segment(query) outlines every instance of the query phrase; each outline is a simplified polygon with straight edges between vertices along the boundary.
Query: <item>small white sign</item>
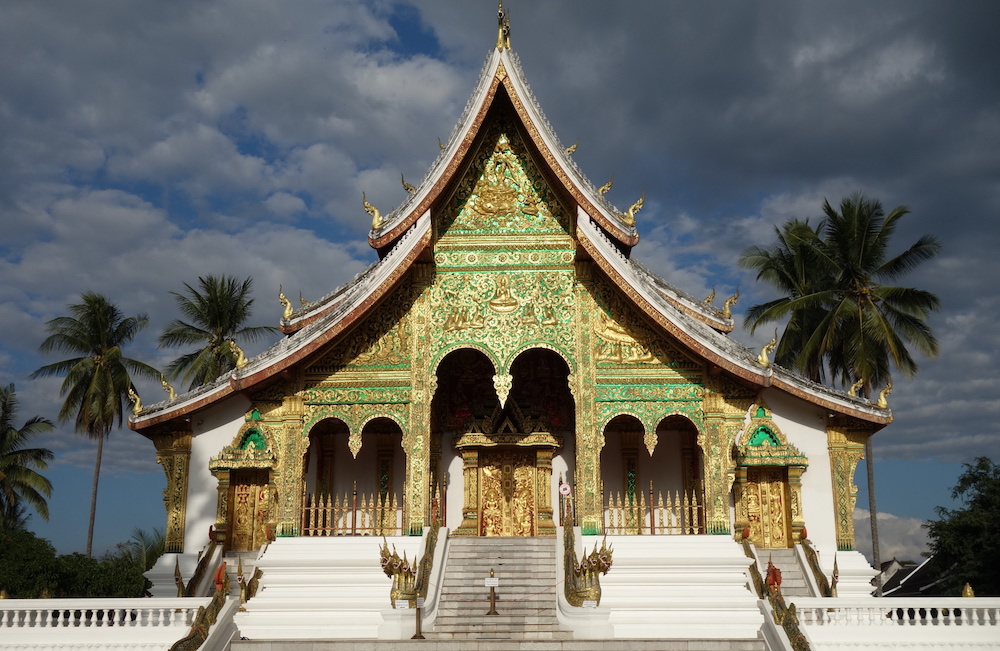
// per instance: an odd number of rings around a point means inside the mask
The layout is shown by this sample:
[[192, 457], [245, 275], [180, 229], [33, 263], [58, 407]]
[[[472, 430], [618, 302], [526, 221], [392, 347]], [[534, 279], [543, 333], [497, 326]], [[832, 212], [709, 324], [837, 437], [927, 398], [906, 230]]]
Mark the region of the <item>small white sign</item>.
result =
[[405, 599], [397, 599], [395, 603], [397, 609], [409, 609], [409, 601]]
[[416, 608], [422, 609], [424, 606], [424, 598], [422, 597], [417, 597], [416, 600]]
[[584, 608], [596, 608], [598, 604], [597, 605], [597, 601], [593, 600], [584, 600], [582, 606]]
[[485, 587], [499, 587], [499, 577], [487, 577], [485, 580]]

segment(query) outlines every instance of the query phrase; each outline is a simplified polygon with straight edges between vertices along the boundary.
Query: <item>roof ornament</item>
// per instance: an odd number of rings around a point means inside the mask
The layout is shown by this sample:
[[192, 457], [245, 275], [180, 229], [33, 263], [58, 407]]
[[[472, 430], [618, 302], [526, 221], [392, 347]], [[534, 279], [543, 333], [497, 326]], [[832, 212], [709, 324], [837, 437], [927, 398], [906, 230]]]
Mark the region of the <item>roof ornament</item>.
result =
[[634, 202], [622, 217], [623, 221], [627, 226], [634, 227], [636, 222], [635, 216], [642, 208], [644, 204], [644, 190], [641, 196], [635, 203]]
[[300, 304], [304, 307], [309, 305], [308, 301], [304, 299], [301, 289], [299, 292], [299, 298]]
[[440, 151], [444, 151], [446, 148], [445, 144], [441, 141], [440, 137], [438, 137], [438, 144]]
[[853, 384], [852, 384], [848, 391], [848, 395], [851, 397], [857, 397], [858, 391], [862, 388], [864, 384], [864, 378], [860, 378]]
[[606, 194], [613, 187], [614, 181], [614, 175], [612, 175], [609, 181], [603, 185], [597, 190], [598, 194], [602, 195], [602, 196]]
[[770, 367], [771, 361], [769, 357], [771, 353], [773, 353], [777, 346], [778, 341], [777, 330], [776, 328], [773, 339], [766, 344], [765, 344], [757, 358], [757, 363], [763, 367], [766, 368]]
[[128, 391], [128, 398], [132, 401], [133, 405], [132, 413], [138, 415], [143, 409], [143, 404], [140, 397], [135, 390], [133, 385], [130, 384]]
[[404, 189], [408, 194], [416, 194], [416, 188], [412, 185], [406, 182], [403, 174], [401, 174], [401, 182]]
[[579, 143], [579, 139], [577, 139], [577, 141], [572, 145], [564, 149], [564, 153], [568, 155], [572, 155], [577, 150]]
[[729, 297], [725, 302], [722, 310], [722, 314], [723, 318], [728, 319], [732, 319], [732, 307], [738, 302], [740, 295], [738, 287], [735, 294]]
[[498, 0], [498, 33], [497, 37], [496, 48], [500, 51], [507, 49], [511, 49], [510, 38], [510, 26], [509, 17], [502, 4], [502, 0]]
[[893, 387], [892, 381], [890, 377], [886, 385], [880, 393], [877, 401], [876, 406], [882, 409], [888, 409], [888, 396], [892, 393]]
[[703, 300], [703, 304], [710, 306], [714, 302], [716, 295], [716, 290], [714, 286], [709, 295]]
[[237, 369], [242, 369], [248, 364], [248, 360], [244, 352], [241, 347], [237, 345], [233, 339], [229, 339], [228, 342], [230, 345], [232, 351], [236, 357], [236, 361], [235, 364]]
[[281, 285], [279, 285], [279, 292], [278, 299], [284, 308], [282, 318], [284, 320], [290, 319], [294, 311], [290, 300], [283, 294], [283, 290]]
[[174, 388], [168, 383], [166, 377], [161, 374], [161, 385], [168, 396], [168, 401], [172, 401], [176, 399], [176, 392]]
[[365, 209], [372, 217], [372, 222], [371, 227], [373, 231], [381, 228], [384, 220], [379, 210], [367, 201], [365, 193], [363, 191], [363, 205]]

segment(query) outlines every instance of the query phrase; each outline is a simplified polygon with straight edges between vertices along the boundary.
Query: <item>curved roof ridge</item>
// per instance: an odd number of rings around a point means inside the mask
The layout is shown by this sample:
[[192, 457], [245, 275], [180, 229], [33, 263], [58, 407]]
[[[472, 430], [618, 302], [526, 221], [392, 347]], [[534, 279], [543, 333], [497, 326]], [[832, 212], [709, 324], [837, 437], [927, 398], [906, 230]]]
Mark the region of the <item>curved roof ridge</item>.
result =
[[724, 317], [718, 310], [671, 284], [634, 259], [629, 258], [632, 265], [637, 273], [642, 275], [641, 280], [651, 285], [671, 302], [683, 304], [683, 309], [699, 314], [699, 320], [712, 321], [716, 325], [708, 324], [715, 329], [727, 333], [732, 332], [735, 327], [734, 319]]
[[454, 153], [462, 136], [466, 131], [466, 125], [474, 111], [479, 107], [482, 97], [492, 82], [495, 66], [494, 59], [499, 55], [494, 48], [488, 55], [477, 80], [463, 110], [448, 137], [413, 193], [408, 193], [404, 200], [385, 217], [381, 226], [377, 229], [371, 229], [369, 236], [370, 241], [377, 239], [383, 233], [389, 232], [402, 219], [406, 217], [413, 208], [417, 207], [437, 178]]
[[512, 81], [518, 88], [518, 95], [521, 96], [538, 127], [551, 142], [553, 155], [560, 165], [587, 196], [587, 200], [618, 230], [632, 240], [630, 246], [638, 242], [638, 231], [634, 225], [629, 226], [622, 219], [623, 212], [607, 200], [605, 196], [599, 193], [597, 188], [566, 150], [534, 94], [521, 66], [519, 56], [511, 49], [505, 56], [513, 74]]

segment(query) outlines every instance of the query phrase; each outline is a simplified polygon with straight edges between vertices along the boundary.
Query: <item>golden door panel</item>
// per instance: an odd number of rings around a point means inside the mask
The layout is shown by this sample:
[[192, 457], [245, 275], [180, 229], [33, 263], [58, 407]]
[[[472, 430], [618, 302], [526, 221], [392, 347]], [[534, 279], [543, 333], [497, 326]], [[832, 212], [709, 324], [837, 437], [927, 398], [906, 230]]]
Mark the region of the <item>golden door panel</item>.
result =
[[747, 484], [743, 497], [750, 528], [750, 540], [752, 544], [767, 548], [785, 548], [790, 546], [791, 540], [789, 524], [790, 520], [787, 480], [787, 468], [756, 467], [747, 469]]
[[535, 490], [535, 451], [493, 451], [480, 453], [480, 536], [535, 536], [536, 501]]
[[267, 539], [268, 504], [269, 500], [268, 470], [245, 470], [232, 472], [229, 521], [231, 533], [229, 547], [230, 551], [250, 551], [258, 549]]

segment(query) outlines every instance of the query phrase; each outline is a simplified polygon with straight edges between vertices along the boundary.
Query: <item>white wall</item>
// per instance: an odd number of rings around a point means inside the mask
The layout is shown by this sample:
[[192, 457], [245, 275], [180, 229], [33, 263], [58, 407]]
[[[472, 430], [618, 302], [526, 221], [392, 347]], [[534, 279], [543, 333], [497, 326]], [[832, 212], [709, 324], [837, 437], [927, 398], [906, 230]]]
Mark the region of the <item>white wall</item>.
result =
[[821, 408], [774, 389], [767, 389], [763, 396], [767, 406], [772, 410], [772, 420], [786, 437], [808, 460], [809, 464], [802, 476], [802, 510], [808, 536], [820, 552], [823, 559], [832, 559], [836, 551], [836, 524], [830, 460], [826, 430], [826, 412]]
[[208, 530], [216, 521], [218, 481], [207, 468], [211, 457], [218, 455], [222, 448], [232, 443], [244, 421], [251, 404], [248, 399], [236, 394], [206, 409], [191, 416], [193, 437], [190, 463], [184, 549], [184, 553], [198, 553], [208, 542]]

